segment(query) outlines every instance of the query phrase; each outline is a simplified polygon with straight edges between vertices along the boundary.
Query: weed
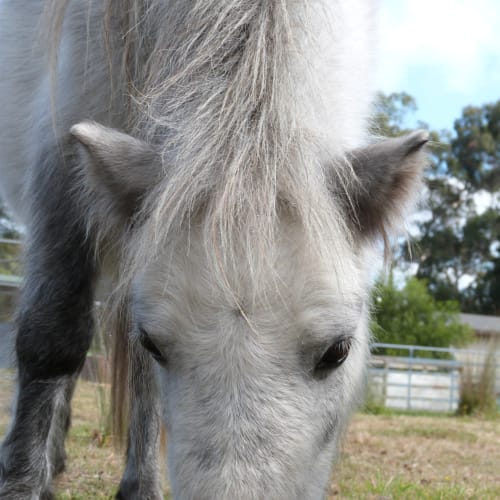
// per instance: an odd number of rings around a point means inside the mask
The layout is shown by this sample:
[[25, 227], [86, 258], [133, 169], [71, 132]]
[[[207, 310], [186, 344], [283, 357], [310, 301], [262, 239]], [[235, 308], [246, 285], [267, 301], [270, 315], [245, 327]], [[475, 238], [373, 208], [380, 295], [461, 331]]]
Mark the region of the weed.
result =
[[498, 414], [498, 409], [495, 392], [496, 376], [496, 369], [497, 343], [491, 345], [484, 355], [468, 356], [463, 364], [461, 374], [459, 400], [457, 412], [458, 415], [477, 415], [494, 416]]

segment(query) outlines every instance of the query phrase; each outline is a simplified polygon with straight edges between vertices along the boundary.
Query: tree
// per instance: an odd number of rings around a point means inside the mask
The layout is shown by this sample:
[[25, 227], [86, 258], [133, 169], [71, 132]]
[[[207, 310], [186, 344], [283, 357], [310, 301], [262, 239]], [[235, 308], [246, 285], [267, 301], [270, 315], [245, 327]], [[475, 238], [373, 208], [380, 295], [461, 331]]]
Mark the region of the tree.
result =
[[468, 303], [465, 308], [467, 310], [478, 311], [484, 314], [500, 315], [500, 258], [496, 256], [493, 260], [490, 267], [483, 275], [479, 276], [473, 293], [468, 293]]
[[407, 121], [408, 115], [416, 112], [417, 108], [415, 99], [407, 93], [402, 92], [400, 93], [393, 93], [389, 95], [379, 93], [377, 97], [376, 106], [377, 111], [375, 117], [373, 131], [375, 134], [387, 137], [396, 137], [401, 135], [408, 131], [404, 126]]
[[451, 156], [449, 164], [449, 171], [465, 182], [468, 188], [479, 189], [484, 189], [488, 191], [496, 191], [500, 186], [500, 101], [479, 107], [467, 106], [463, 111], [461, 117], [456, 120], [454, 124], [455, 136], [451, 142]]
[[[428, 184], [430, 193], [429, 202], [431, 217], [419, 226], [421, 231], [418, 277], [427, 278], [431, 292], [436, 298], [459, 299], [463, 311], [482, 313], [494, 313], [499, 311], [500, 291], [496, 284], [498, 277], [498, 246], [500, 239], [500, 214], [496, 196], [483, 196], [495, 192], [500, 186], [500, 101], [495, 104], [488, 104], [481, 107], [468, 107], [464, 109], [461, 117], [455, 121], [455, 133], [450, 142], [450, 148], [443, 159], [440, 174], [428, 176]], [[483, 199], [489, 198], [489, 205], [483, 201], [483, 206], [479, 208], [476, 200], [481, 194]]]
[[472, 339], [472, 332], [468, 326], [463, 324], [459, 320], [459, 304], [455, 301], [438, 301], [431, 296], [427, 289], [425, 282], [414, 277], [408, 280], [402, 290], [396, 289], [392, 276], [386, 283], [380, 282], [375, 289], [374, 296], [374, 310], [372, 331], [377, 342], [439, 347], [459, 346], [466, 343]]
[[[405, 267], [411, 259], [418, 264], [417, 276], [426, 280], [430, 292], [435, 298], [445, 300], [458, 300], [463, 311], [483, 313], [500, 312], [500, 287], [497, 282], [500, 272], [499, 252], [500, 242], [500, 197], [495, 197], [494, 193], [500, 186], [500, 102], [479, 107], [467, 107], [455, 122], [454, 133], [431, 131], [431, 164], [425, 175], [427, 191], [423, 210], [415, 223], [419, 230], [411, 246], [411, 256], [407, 245], [402, 246], [397, 261], [399, 267]], [[376, 128], [389, 135], [399, 135], [406, 132], [405, 125], [417, 109], [415, 100], [406, 94], [392, 94], [388, 96], [381, 95]], [[483, 201], [478, 210], [479, 195]]]

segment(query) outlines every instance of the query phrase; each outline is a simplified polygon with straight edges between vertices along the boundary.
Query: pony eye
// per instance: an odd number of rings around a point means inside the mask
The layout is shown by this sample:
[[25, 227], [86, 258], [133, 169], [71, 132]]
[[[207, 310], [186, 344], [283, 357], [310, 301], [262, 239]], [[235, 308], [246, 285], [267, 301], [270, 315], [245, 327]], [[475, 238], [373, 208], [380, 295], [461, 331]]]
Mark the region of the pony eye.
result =
[[143, 348], [147, 350], [156, 361], [161, 364], [166, 364], [166, 359], [161, 352], [150, 338], [148, 334], [143, 328], [139, 328], [139, 340]]
[[351, 346], [351, 339], [342, 339], [331, 345], [324, 353], [316, 365], [314, 371], [316, 376], [319, 378], [325, 377], [328, 373], [337, 368], [347, 359]]

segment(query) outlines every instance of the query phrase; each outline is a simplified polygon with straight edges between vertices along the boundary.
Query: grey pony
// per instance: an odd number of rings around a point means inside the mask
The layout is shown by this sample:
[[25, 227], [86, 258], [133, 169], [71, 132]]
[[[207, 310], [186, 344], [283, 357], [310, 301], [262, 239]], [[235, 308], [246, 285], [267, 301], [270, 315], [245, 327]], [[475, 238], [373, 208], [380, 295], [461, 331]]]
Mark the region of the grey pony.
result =
[[398, 139], [376, 140], [367, 133], [371, 113], [375, 0], [105, 0], [1, 0], [0, 5], [0, 193], [26, 230], [25, 280], [17, 316], [16, 354], [19, 384], [15, 414], [0, 451], [0, 499], [53, 499], [52, 480], [65, 466], [64, 440], [70, 423], [70, 401], [93, 334], [93, 304], [100, 282], [108, 282], [116, 349], [114, 394], [130, 399], [127, 465], [116, 497], [124, 499], [162, 499], [158, 461], [160, 425], [167, 427], [169, 480], [174, 498], [185, 500], [319, 499], [326, 496], [333, 458], [343, 431], [362, 390], [368, 351], [369, 293], [374, 255], [399, 227], [418, 193], [428, 137], [421, 131]]

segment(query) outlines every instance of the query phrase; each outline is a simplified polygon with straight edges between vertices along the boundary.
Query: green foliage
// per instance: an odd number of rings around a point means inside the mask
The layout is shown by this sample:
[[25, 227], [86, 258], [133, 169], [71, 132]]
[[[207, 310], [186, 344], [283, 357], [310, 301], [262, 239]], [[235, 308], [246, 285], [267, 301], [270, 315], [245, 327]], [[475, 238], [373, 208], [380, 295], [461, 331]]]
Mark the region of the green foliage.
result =
[[471, 188], [493, 191], [497, 190], [500, 186], [500, 101], [479, 107], [468, 106], [464, 109], [461, 117], [456, 120], [454, 125], [455, 136], [451, 144], [452, 157], [449, 163], [450, 172], [460, 178]]
[[388, 137], [394, 137], [399, 136], [408, 131], [404, 126], [408, 115], [414, 113], [417, 109], [415, 98], [406, 93], [402, 92], [400, 93], [394, 93], [387, 95], [379, 93], [377, 97], [376, 109], [377, 111], [375, 116], [374, 125], [372, 132], [377, 135]]
[[492, 259], [490, 268], [483, 274], [478, 277], [478, 281], [476, 286], [473, 291], [476, 293], [470, 293], [468, 299], [470, 305], [465, 309], [479, 311], [485, 314], [500, 315], [500, 258], [496, 258]]
[[[409, 279], [402, 290], [397, 289], [391, 277], [387, 283], [379, 283], [374, 292], [374, 310], [372, 331], [377, 342], [397, 344], [405, 344], [438, 347], [460, 346], [472, 340], [472, 332], [468, 326], [460, 323], [458, 315], [459, 309], [458, 303], [451, 301], [438, 302], [428, 292], [425, 282], [414, 278]], [[407, 351], [399, 353], [390, 353], [407, 355]]]
[[[426, 173], [427, 194], [424, 203], [426, 215], [417, 222], [420, 234], [411, 246], [411, 256], [406, 244], [397, 255], [397, 265], [403, 268], [411, 260], [418, 262], [417, 277], [425, 280], [431, 294], [438, 300], [457, 300], [462, 311], [487, 314], [500, 314], [500, 210], [493, 197], [484, 211], [478, 212], [474, 199], [480, 191], [495, 193], [500, 187], [500, 101], [479, 107], [466, 107], [459, 118], [455, 121], [453, 133], [446, 131], [431, 131], [431, 164]], [[417, 109], [415, 100], [406, 93], [379, 96], [379, 109], [374, 130], [389, 136], [396, 136], [406, 132], [409, 119]]]

